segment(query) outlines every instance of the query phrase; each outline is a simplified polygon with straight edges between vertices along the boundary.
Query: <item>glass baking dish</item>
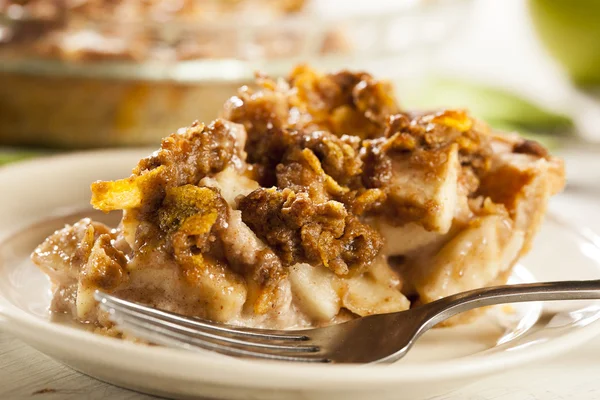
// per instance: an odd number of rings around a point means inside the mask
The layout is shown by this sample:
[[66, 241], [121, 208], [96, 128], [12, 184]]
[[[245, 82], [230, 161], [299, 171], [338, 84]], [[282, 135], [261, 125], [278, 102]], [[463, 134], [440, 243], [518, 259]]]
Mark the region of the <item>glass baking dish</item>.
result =
[[[446, 40], [467, 18], [471, 0], [374, 0], [367, 2], [288, 0], [151, 0], [150, 5], [179, 3], [180, 8], [165, 14], [146, 9], [140, 18], [140, 10], [91, 9], [83, 13], [68, 8], [59, 10], [38, 6], [57, 3], [49, 0], [19, 1], [0, 0], [0, 144], [75, 148], [154, 144], [169, 133], [196, 120], [209, 121], [217, 117], [222, 104], [240, 86], [251, 82], [256, 71], [274, 76], [284, 75], [297, 63], [305, 62], [324, 70], [344, 68], [373, 70], [382, 65], [399, 73], [405, 67], [418, 65], [412, 61]], [[99, 5], [108, 0], [86, 0], [86, 4]], [[145, 2], [128, 0], [137, 5]]]

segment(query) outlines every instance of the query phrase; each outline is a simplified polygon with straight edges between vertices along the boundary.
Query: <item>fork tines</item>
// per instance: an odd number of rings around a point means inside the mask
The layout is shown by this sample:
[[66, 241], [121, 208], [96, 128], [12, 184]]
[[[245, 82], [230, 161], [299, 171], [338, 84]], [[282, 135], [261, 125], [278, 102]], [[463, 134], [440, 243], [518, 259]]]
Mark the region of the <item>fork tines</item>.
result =
[[101, 309], [109, 313], [110, 318], [119, 330], [150, 342], [171, 347], [177, 347], [195, 351], [208, 350], [231, 356], [246, 357], [286, 361], [313, 362], [329, 362], [331, 361], [319, 355], [320, 347], [310, 344], [310, 337], [298, 332], [240, 328], [185, 316], [157, 309], [118, 298], [96, 290], [95, 297], [100, 304]]

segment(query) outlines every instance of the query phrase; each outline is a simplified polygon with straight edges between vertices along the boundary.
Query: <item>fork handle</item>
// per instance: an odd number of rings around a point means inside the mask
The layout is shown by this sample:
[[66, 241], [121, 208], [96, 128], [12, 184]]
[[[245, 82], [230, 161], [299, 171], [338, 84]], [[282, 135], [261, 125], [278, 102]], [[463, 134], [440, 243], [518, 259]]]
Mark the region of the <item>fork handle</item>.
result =
[[584, 280], [580, 281], [563, 281], [539, 283], [507, 285], [477, 289], [452, 295], [424, 305], [427, 309], [427, 326], [431, 327], [457, 314], [476, 308], [500, 304], [537, 301], [573, 300], [600, 299], [600, 280]]

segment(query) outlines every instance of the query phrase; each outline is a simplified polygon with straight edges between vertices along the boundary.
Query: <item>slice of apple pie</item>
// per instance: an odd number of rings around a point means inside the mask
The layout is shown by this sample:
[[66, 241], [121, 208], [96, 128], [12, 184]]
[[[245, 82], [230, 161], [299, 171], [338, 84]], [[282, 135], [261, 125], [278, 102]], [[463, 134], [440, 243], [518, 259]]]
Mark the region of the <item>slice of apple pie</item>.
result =
[[398, 311], [461, 291], [505, 282], [518, 258], [527, 252], [542, 221], [549, 197], [562, 189], [564, 182], [563, 164], [538, 144], [515, 135], [496, 133], [461, 110], [409, 112], [397, 107], [390, 85], [363, 73], [320, 74], [304, 66], [296, 68], [287, 80], [258, 76], [255, 89], [244, 87], [224, 105], [221, 118], [207, 124], [197, 123], [165, 138], [159, 150], [139, 162], [130, 177], [117, 181], [92, 183], [92, 206], [105, 212], [123, 210], [122, 222], [115, 230], [86, 218], [53, 234], [33, 252], [33, 261], [51, 277], [55, 291], [51, 309], [110, 332], [111, 322], [99, 309], [92, 295], [97, 289], [163, 309], [222, 322], [266, 328], [284, 328], [316, 326], [372, 314]]

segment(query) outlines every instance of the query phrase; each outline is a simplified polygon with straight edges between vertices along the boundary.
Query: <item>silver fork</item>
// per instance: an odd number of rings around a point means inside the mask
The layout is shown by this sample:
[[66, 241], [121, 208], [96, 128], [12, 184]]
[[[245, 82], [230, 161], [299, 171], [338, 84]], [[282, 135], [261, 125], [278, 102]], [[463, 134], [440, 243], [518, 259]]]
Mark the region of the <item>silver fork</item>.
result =
[[209, 350], [232, 356], [296, 362], [343, 363], [386, 363], [393, 362], [403, 357], [422, 334], [435, 325], [457, 314], [476, 308], [498, 304], [537, 301], [600, 299], [600, 280], [570, 281], [498, 286], [474, 290], [457, 294], [401, 312], [368, 316], [335, 325], [305, 330], [267, 330], [237, 327], [171, 313], [121, 299], [103, 292], [95, 292], [101, 308], [108, 312], [116, 327], [122, 331], [157, 344], [194, 350]]

